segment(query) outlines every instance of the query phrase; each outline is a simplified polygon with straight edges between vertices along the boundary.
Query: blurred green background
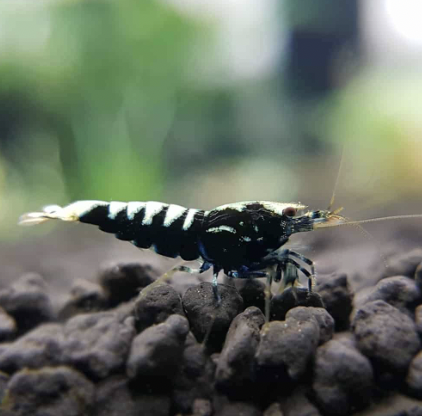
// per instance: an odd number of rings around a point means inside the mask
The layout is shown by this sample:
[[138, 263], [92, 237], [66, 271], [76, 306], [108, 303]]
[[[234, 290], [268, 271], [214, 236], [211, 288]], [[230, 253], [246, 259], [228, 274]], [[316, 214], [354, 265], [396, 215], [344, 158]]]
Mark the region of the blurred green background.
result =
[[362, 218], [371, 214], [402, 214], [422, 212], [421, 186], [422, 166], [422, 29], [415, 16], [420, 16], [422, 5], [420, 1], [386, 0], [357, 1], [317, 0], [234, 0], [4, 1], [0, 3], [0, 237], [4, 242], [22, 238], [31, 233], [44, 233], [46, 228], [22, 229], [15, 225], [20, 214], [50, 204], [66, 204], [77, 199], [128, 200], [158, 200], [202, 209], [240, 200], [300, 201], [315, 208], [326, 208], [331, 197], [343, 148], [344, 161], [337, 192], [337, 205], [347, 206], [346, 215]]

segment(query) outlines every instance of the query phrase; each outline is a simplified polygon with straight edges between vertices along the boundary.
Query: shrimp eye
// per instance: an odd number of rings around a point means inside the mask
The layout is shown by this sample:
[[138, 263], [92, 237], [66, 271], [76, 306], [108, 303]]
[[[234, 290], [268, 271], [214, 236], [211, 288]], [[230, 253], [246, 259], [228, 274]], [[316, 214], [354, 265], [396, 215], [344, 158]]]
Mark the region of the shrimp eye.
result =
[[284, 215], [291, 217], [295, 216], [297, 213], [297, 209], [293, 207], [288, 207], [284, 209], [283, 212]]

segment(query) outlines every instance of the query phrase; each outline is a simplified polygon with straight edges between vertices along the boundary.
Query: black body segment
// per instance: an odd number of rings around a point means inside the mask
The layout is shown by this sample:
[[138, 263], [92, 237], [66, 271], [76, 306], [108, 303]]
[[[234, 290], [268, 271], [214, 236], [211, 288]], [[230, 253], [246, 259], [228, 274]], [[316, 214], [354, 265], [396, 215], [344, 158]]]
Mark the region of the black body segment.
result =
[[267, 255], [286, 243], [291, 233], [291, 227], [287, 218], [269, 209], [259, 202], [246, 203], [242, 206], [238, 204], [215, 209], [206, 213], [200, 238], [202, 255], [208, 261], [218, 265], [226, 271], [237, 270], [243, 266], [249, 268], [260, 263]]
[[201, 230], [205, 211], [189, 209], [175, 205], [152, 202], [134, 202], [124, 203], [118, 202], [104, 203], [104, 205], [94, 205], [79, 216], [79, 222], [97, 225], [102, 231], [115, 234], [116, 238], [130, 242], [139, 248], [146, 249], [150, 248], [161, 255], [172, 258], [180, 256], [185, 260], [194, 260], [199, 258], [198, 239]]

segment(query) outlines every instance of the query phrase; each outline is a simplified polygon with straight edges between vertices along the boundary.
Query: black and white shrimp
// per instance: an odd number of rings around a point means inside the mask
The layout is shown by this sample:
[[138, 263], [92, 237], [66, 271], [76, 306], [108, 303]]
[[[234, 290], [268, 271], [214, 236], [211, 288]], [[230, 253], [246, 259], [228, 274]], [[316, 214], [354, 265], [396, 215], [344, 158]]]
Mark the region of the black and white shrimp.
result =
[[[308, 291], [312, 291], [315, 280], [315, 269], [313, 261], [295, 251], [283, 248], [292, 234], [311, 231], [320, 228], [344, 225], [351, 225], [402, 218], [420, 218], [421, 215], [405, 215], [358, 221], [347, 221], [345, 217], [338, 215], [339, 211], [323, 210], [305, 211], [307, 207], [296, 203], [284, 203], [264, 201], [249, 201], [223, 205], [208, 211], [197, 209], [190, 209], [177, 205], [151, 201], [146, 202], [78, 201], [64, 207], [53, 205], [45, 207], [42, 212], [33, 212], [22, 215], [18, 223], [24, 225], [38, 224], [49, 220], [76, 221], [96, 225], [105, 232], [114, 234], [118, 239], [128, 241], [142, 249], [151, 249], [161, 255], [172, 258], [180, 257], [186, 261], [198, 260], [201, 266], [196, 270], [181, 264], [165, 275], [180, 271], [192, 273], [201, 273], [213, 268], [213, 289], [216, 300], [220, 301], [217, 282], [218, 274], [222, 271], [228, 276], [234, 278], [246, 278], [267, 277], [268, 289], [273, 281], [280, 282], [283, 288], [300, 286], [297, 270], [301, 271], [308, 279]], [[293, 269], [294, 274], [285, 271]]]
[[[45, 207], [42, 212], [33, 212], [22, 215], [18, 223], [24, 225], [32, 225], [55, 219], [66, 221], [75, 221], [96, 225], [105, 232], [114, 234], [118, 239], [128, 241], [141, 249], [151, 249], [161, 255], [172, 258], [180, 257], [186, 261], [198, 260], [201, 268], [195, 270], [185, 266], [178, 266], [171, 271], [202, 272], [213, 268], [213, 287], [215, 298], [219, 301], [217, 278], [220, 271], [233, 278], [245, 278], [266, 277], [270, 287], [272, 281], [278, 282], [283, 279], [283, 287], [300, 285], [296, 273], [293, 278], [286, 271], [289, 264], [307, 276], [309, 292], [313, 289], [315, 278], [314, 262], [301, 254], [291, 250], [282, 248], [293, 233], [311, 231], [317, 228], [342, 223], [345, 218], [327, 210], [307, 211], [300, 215], [307, 207], [301, 204], [260, 201], [249, 201], [223, 205], [208, 211], [197, 209], [190, 209], [174, 204], [167, 204], [153, 201], [145, 202], [132, 202], [78, 201], [64, 207], [53, 205]], [[308, 266], [303, 267], [298, 261]]]

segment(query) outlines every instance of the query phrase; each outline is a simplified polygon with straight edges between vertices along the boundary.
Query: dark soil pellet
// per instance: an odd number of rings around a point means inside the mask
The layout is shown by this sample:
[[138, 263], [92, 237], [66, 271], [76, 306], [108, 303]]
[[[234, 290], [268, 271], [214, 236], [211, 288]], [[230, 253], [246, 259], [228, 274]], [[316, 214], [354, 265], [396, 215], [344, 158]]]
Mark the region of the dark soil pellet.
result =
[[97, 385], [95, 402], [93, 415], [98, 416], [119, 416], [123, 414], [127, 416], [149, 415], [154, 416], [168, 416], [170, 408], [170, 398], [166, 395], [149, 394], [131, 387], [129, 379], [123, 376], [113, 376]]
[[[184, 414], [195, 413], [195, 401], [200, 400], [206, 402], [205, 406], [206, 410], [211, 404], [214, 388], [214, 376], [216, 367], [216, 363], [206, 352], [203, 346], [197, 342], [193, 334], [189, 333], [186, 340], [180, 370], [174, 379], [173, 402], [175, 409]], [[198, 407], [197, 412], [203, 407], [197, 403]]]
[[402, 374], [406, 372], [411, 361], [416, 354], [420, 350], [421, 346], [414, 321], [394, 307], [381, 300], [377, 300], [365, 304], [357, 311], [352, 324], [352, 329], [356, 338], [359, 350], [370, 359], [379, 372], [392, 372], [398, 374]]
[[151, 289], [147, 288], [141, 292], [135, 302], [134, 313], [136, 320], [137, 331], [140, 332], [154, 324], [157, 324], [165, 321], [170, 315], [174, 314], [185, 315], [183, 310], [181, 298], [177, 291], [167, 284], [162, 284], [162, 285], [151, 287]]
[[231, 390], [238, 390], [243, 391], [247, 394], [248, 386], [253, 380], [253, 374], [254, 356], [258, 347], [260, 336], [260, 330], [265, 321], [265, 319], [260, 309], [254, 307], [250, 307], [240, 314], [233, 320], [227, 335], [224, 347], [219, 357], [215, 377], [217, 385], [220, 389], [230, 393]]
[[320, 294], [316, 292], [310, 292], [306, 289], [300, 287], [293, 290], [289, 288], [285, 290], [280, 294], [275, 295], [271, 300], [271, 305], [270, 320], [284, 320], [288, 311], [293, 308], [300, 306], [315, 307], [325, 307]]
[[95, 393], [94, 385], [80, 373], [68, 367], [45, 367], [38, 370], [22, 370], [14, 375], [9, 381], [5, 397], [2, 404], [5, 411], [14, 416], [19, 416], [38, 415], [49, 416], [64, 415], [85, 416], [91, 413], [94, 401]]
[[312, 315], [308, 315], [304, 319], [288, 318], [284, 321], [274, 321], [265, 326], [261, 330], [261, 336], [259, 345], [255, 356], [256, 368], [259, 375], [260, 379], [273, 378], [277, 380], [280, 376], [284, 374], [292, 380], [298, 381], [303, 376], [320, 340], [320, 331], [318, 322]]
[[0, 307], [0, 342], [8, 341], [12, 339], [16, 335], [17, 331], [17, 326], [15, 321], [4, 309]]
[[179, 315], [171, 315], [165, 322], [149, 328], [137, 335], [133, 341], [126, 367], [127, 374], [131, 379], [152, 377], [150, 378], [162, 377], [168, 379], [175, 375], [180, 366], [182, 357], [185, 340], [189, 330], [189, 325], [187, 319]]
[[106, 294], [103, 288], [97, 283], [81, 279], [77, 279], [72, 286], [69, 297], [60, 310], [58, 316], [60, 321], [64, 321], [78, 314], [84, 313], [101, 311], [106, 308], [107, 302]]
[[353, 276], [340, 273], [320, 276], [314, 291], [310, 293], [305, 287], [289, 288], [271, 299], [270, 323], [265, 322], [265, 282], [258, 280], [238, 280], [235, 285], [219, 285], [220, 304], [215, 298], [211, 282], [198, 283], [198, 276], [185, 275], [183, 285], [175, 279], [161, 283], [150, 266], [137, 263], [116, 263], [101, 270], [97, 283], [91, 275], [74, 281], [66, 298], [53, 304], [48, 285], [39, 274], [26, 274], [0, 292], [0, 414], [7, 416], [43, 416], [64, 415], [86, 416], [149, 415], [218, 416], [222, 415], [267, 416], [319, 416], [352, 415], [363, 410], [365, 415], [416, 416], [422, 413], [422, 343], [421, 250], [391, 257], [390, 276], [385, 270], [378, 276], [370, 276], [376, 285], [362, 289], [355, 295], [351, 289]]
[[62, 326], [58, 324], [44, 324], [34, 329], [11, 343], [0, 344], [0, 370], [5, 372], [11, 374], [21, 369], [26, 368], [34, 369], [49, 366], [59, 365], [62, 361], [63, 347], [64, 340]]
[[119, 316], [110, 312], [102, 312], [98, 313], [79, 315], [71, 319], [65, 324], [63, 329], [64, 339], [62, 360], [67, 364], [71, 365], [78, 369], [93, 379], [102, 379], [119, 371], [123, 371], [128, 354], [135, 334], [134, 319], [130, 317], [123, 320], [119, 319]]
[[335, 340], [331, 340], [318, 348], [315, 359], [313, 372], [314, 372], [313, 388], [316, 400], [324, 414], [336, 416], [337, 415], [346, 415], [350, 413], [352, 409], [361, 409], [367, 406], [370, 402], [372, 392], [373, 374], [371, 364], [369, 360], [357, 350]]
[[154, 281], [154, 272], [151, 266], [137, 263], [118, 263], [112, 265], [104, 266], [98, 277], [99, 284], [104, 288], [108, 304], [111, 308], [122, 302], [125, 302], [137, 296], [142, 289], [150, 284]]
[[31, 273], [21, 277], [8, 288], [0, 291], [0, 305], [7, 313], [13, 317], [16, 323], [19, 334], [21, 334], [36, 327], [37, 325], [54, 320], [55, 316], [52, 304], [49, 297], [47, 285], [42, 277], [36, 274]]
[[347, 329], [349, 326], [349, 317], [352, 310], [353, 294], [350, 288], [347, 275], [342, 273], [332, 273], [334, 274], [318, 276], [316, 287], [316, 291], [322, 298], [324, 306], [332, 317], [334, 318], [336, 331], [341, 331]]
[[295, 319], [299, 321], [303, 321], [310, 320], [315, 317], [319, 327], [319, 344], [322, 344], [328, 341], [332, 338], [334, 331], [334, 320], [331, 316], [326, 310], [322, 308], [306, 307], [296, 307], [289, 311], [286, 316], [287, 320], [290, 318]]
[[250, 306], [254, 306], [259, 308], [265, 314], [265, 283], [257, 279], [238, 279], [235, 283], [238, 291], [243, 300], [245, 309]]
[[211, 283], [202, 283], [199, 285], [188, 289], [182, 299], [184, 309], [193, 333], [199, 342], [203, 342], [206, 337], [206, 345], [212, 351], [221, 350], [228, 330], [232, 320], [243, 310], [243, 300], [234, 286], [219, 285], [219, 292], [221, 299], [219, 304], [214, 295], [213, 289]]
[[365, 303], [372, 302], [372, 301], [381, 300], [397, 308], [410, 316], [412, 316], [417, 305], [421, 303], [422, 300], [421, 291], [414, 279], [404, 276], [396, 276], [383, 279], [377, 283], [377, 285], [373, 288], [365, 299]]

